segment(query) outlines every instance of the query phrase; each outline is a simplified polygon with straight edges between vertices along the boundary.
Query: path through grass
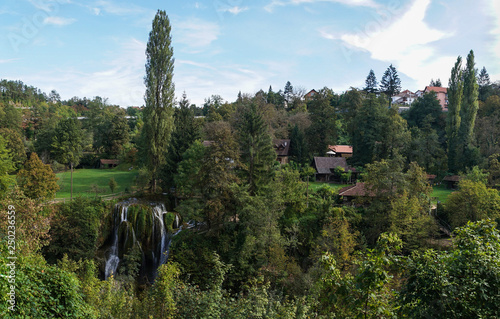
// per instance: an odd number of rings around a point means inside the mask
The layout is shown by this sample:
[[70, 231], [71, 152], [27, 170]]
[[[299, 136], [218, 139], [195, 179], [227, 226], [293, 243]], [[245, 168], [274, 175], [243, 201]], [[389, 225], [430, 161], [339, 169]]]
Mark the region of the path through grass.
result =
[[[112, 193], [109, 187], [109, 180], [113, 177], [117, 183], [117, 186], [113, 193], [124, 192], [126, 189], [131, 190], [131, 188], [134, 184], [134, 179], [139, 174], [137, 170], [126, 171], [115, 169], [82, 169], [74, 170], [73, 175], [73, 196], [95, 196], [95, 193], [91, 193], [92, 185], [97, 185], [102, 192], [98, 195], [106, 195]], [[60, 188], [56, 194], [56, 198], [70, 198], [70, 171], [69, 171], [56, 174]]]

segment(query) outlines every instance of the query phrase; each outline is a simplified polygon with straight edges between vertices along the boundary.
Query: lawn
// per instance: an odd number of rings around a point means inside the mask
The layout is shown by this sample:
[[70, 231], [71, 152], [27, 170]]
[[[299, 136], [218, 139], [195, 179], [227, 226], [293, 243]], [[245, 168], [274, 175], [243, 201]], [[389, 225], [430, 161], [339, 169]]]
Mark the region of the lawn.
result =
[[[117, 186], [114, 193], [124, 192], [126, 189], [131, 190], [134, 183], [134, 179], [138, 174], [138, 170], [125, 171], [115, 168], [113, 169], [82, 169], [74, 170], [73, 175], [73, 196], [95, 196], [95, 194], [92, 190], [92, 185], [96, 185], [101, 190], [100, 195], [106, 195], [112, 193], [109, 187], [109, 180], [113, 177], [117, 183]], [[59, 179], [57, 184], [61, 187], [56, 194], [56, 198], [70, 198], [70, 171], [55, 174]]]
[[[433, 198], [433, 203], [436, 203], [436, 200], [440, 201], [441, 203], [445, 203], [448, 197], [453, 191], [453, 190], [447, 188], [446, 185], [441, 185], [437, 186], [433, 186], [433, 191], [430, 196]], [[316, 190], [320, 188], [324, 185], [326, 185], [334, 189], [334, 190], [338, 190], [343, 187], [350, 186], [346, 184], [336, 184], [320, 182], [310, 182], [309, 186], [311, 190]]]
[[433, 197], [433, 202], [436, 203], [436, 199], [442, 203], [445, 203], [448, 197], [454, 190], [449, 189], [445, 186], [447, 185], [441, 185], [437, 186], [433, 186], [433, 192], [431, 193], [431, 197]]

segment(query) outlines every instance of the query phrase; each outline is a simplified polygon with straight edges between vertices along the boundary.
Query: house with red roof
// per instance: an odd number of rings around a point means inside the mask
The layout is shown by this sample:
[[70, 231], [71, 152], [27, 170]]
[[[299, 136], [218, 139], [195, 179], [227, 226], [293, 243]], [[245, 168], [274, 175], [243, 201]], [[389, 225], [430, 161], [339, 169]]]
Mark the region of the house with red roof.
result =
[[344, 158], [352, 157], [353, 153], [353, 149], [352, 146], [348, 145], [329, 145], [327, 155], [331, 157], [346, 157]]
[[426, 86], [426, 87], [423, 92], [424, 94], [430, 92], [435, 92], [441, 106], [443, 112], [444, 111], [448, 111], [448, 99], [447, 88], [441, 87], [436, 87]]

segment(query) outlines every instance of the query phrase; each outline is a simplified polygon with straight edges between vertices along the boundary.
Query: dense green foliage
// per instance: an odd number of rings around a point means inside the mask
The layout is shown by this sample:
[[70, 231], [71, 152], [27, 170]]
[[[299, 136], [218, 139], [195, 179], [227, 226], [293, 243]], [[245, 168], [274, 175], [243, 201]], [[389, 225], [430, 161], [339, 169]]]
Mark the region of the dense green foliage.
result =
[[[306, 96], [288, 81], [283, 90], [240, 94], [233, 103], [213, 94], [201, 109], [190, 104], [185, 95], [175, 107], [172, 82], [173, 62], [169, 20], [164, 11], [157, 12], [148, 44], [146, 72], [146, 109], [130, 107], [126, 111], [99, 97], [62, 101], [56, 90], [47, 95], [20, 82], [0, 81], [0, 204], [3, 210], [16, 210], [16, 313], [7, 309], [8, 278], [0, 277], [1, 317], [134, 318], [458, 318], [498, 318], [500, 237], [494, 220], [500, 218], [500, 196], [497, 189], [500, 179], [500, 89], [490, 82], [485, 69], [476, 77], [472, 51], [463, 70], [460, 56], [450, 78], [448, 114], [443, 113], [433, 92], [418, 98], [405, 114], [377, 93], [377, 78], [371, 70], [364, 91], [353, 88], [339, 94], [325, 87]], [[168, 263], [159, 267], [155, 282], [144, 280], [141, 263], [150, 256], [135, 244], [128, 226], [136, 227], [135, 239], [151, 246], [154, 223], [144, 206], [131, 208], [117, 238], [127, 238], [117, 273], [102, 281], [113, 227], [113, 203], [100, 200], [99, 193], [139, 190], [148, 199], [165, 201], [168, 211], [159, 222], [171, 232], [177, 215], [183, 220], [181, 231], [171, 238]], [[338, 195], [341, 187], [353, 185], [313, 183], [315, 171], [311, 166], [313, 156], [324, 156], [329, 145], [353, 145], [353, 157], [346, 160], [356, 170], [346, 171], [340, 166], [330, 170], [341, 183], [358, 182], [358, 193], [351, 197]], [[39, 200], [53, 197], [54, 172], [63, 170], [76, 164], [74, 192], [89, 196], [57, 204]], [[10, 219], [3, 213], [0, 217], [1, 274], [9, 272], [8, 248]], [[401, 87], [395, 68], [391, 65], [382, 79], [381, 92], [391, 98]], [[288, 164], [278, 164], [272, 139], [290, 139]], [[463, 175], [454, 193], [443, 185], [430, 188], [429, 179], [439, 183], [448, 173]], [[70, 196], [67, 173], [59, 173], [62, 197]], [[107, 159], [120, 160], [119, 168], [103, 169], [118, 162], [98, 161]]]

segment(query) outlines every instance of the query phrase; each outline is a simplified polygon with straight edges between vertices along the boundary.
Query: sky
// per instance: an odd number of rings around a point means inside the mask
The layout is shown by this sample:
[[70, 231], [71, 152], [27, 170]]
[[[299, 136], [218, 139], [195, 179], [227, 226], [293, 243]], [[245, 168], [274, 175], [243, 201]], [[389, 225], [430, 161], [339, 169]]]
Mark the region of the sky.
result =
[[425, 88], [432, 79], [439, 79], [446, 87], [453, 66], [458, 56], [466, 57], [470, 50], [474, 50], [476, 68], [486, 67], [492, 81], [500, 80], [500, 1], [496, 0], [256, 0], [187, 0], [183, 1], [165, 0], [121, 1], [115, 0], [3, 0], [0, 4], [0, 79], [20, 80], [47, 93], [54, 89], [65, 99], [101, 96], [122, 107], [144, 105], [145, 50], [154, 17], [158, 9], [166, 11], [172, 28], [171, 35], [175, 61], [174, 80], [177, 99], [185, 92], [190, 102], [200, 106], [212, 95], [219, 95], [227, 102], [235, 101], [239, 92], [253, 94], [262, 89], [282, 90], [289, 80], [295, 90], [305, 92], [326, 87], [340, 94], [352, 87], [363, 88], [368, 72], [373, 69], [379, 82], [390, 64], [396, 67], [404, 89], [414, 91]]

